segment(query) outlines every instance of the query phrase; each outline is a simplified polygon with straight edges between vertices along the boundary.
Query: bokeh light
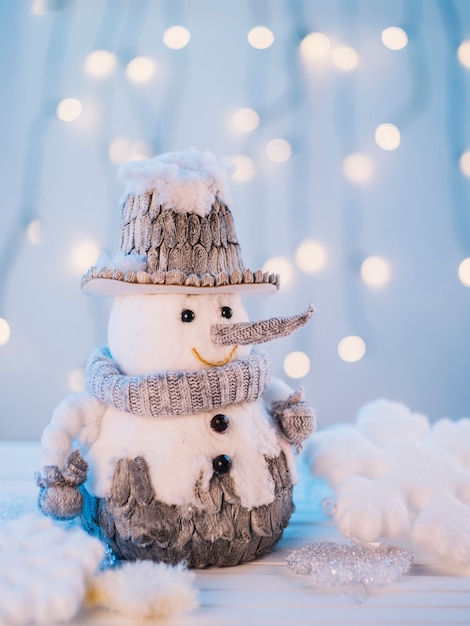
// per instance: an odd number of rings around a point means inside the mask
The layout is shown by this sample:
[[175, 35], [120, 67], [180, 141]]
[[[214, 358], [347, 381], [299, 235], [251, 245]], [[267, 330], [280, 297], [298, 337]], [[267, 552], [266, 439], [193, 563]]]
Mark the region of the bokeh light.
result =
[[26, 235], [29, 242], [35, 245], [39, 245], [42, 240], [41, 221], [38, 219], [33, 219], [27, 226], [26, 231]]
[[69, 255], [69, 264], [72, 272], [79, 275], [84, 274], [96, 261], [100, 253], [100, 249], [96, 242], [91, 239], [82, 239], [75, 244], [71, 249]]
[[407, 46], [408, 42], [408, 37], [406, 32], [400, 27], [393, 26], [387, 28], [383, 30], [381, 34], [381, 38], [382, 42], [388, 49], [397, 51], [402, 49]]
[[460, 157], [459, 162], [459, 166], [461, 171], [465, 176], [470, 177], [470, 151], [465, 151]]
[[92, 76], [98, 78], [104, 78], [110, 76], [115, 71], [117, 64], [117, 59], [115, 54], [107, 50], [95, 50], [88, 54], [85, 61], [85, 68], [87, 73]]
[[259, 124], [260, 120], [258, 113], [254, 109], [250, 108], [241, 108], [234, 114], [233, 119], [234, 124], [237, 129], [243, 132], [251, 132], [257, 128]]
[[85, 390], [85, 370], [78, 368], [69, 372], [68, 379], [68, 387], [71, 392], [81, 392]]
[[343, 165], [343, 171], [346, 177], [352, 182], [358, 184], [364, 184], [368, 182], [372, 179], [374, 170], [372, 160], [368, 155], [360, 153], [354, 153], [345, 158]]
[[333, 49], [332, 54], [332, 61], [335, 66], [339, 69], [343, 71], [349, 71], [353, 70], [358, 67], [359, 62], [359, 58], [357, 52], [350, 46], [343, 45], [337, 47]]
[[470, 69], [470, 41], [468, 40], [462, 42], [459, 46], [457, 50], [457, 56], [460, 63], [466, 68]]
[[132, 145], [130, 150], [129, 157], [132, 160], [142, 160], [150, 158], [152, 155], [152, 150], [151, 145], [144, 141], [140, 141]]
[[116, 164], [120, 164], [130, 159], [133, 144], [128, 138], [124, 137], [117, 137], [109, 146], [108, 150], [108, 154], [110, 161]]
[[56, 114], [58, 119], [62, 121], [71, 122], [77, 120], [80, 116], [82, 112], [82, 104], [80, 100], [76, 98], [67, 98], [61, 100], [58, 104], [56, 110]]
[[165, 30], [163, 37], [163, 41], [166, 46], [171, 49], [181, 49], [187, 46], [190, 40], [191, 36], [190, 31], [186, 27], [179, 25], [175, 25]]
[[3, 318], [0, 318], [0, 346], [6, 345], [5, 344], [9, 342], [11, 332], [9, 323]]
[[381, 287], [385, 285], [389, 282], [391, 274], [390, 267], [386, 260], [377, 256], [371, 256], [366, 258], [361, 265], [360, 272], [362, 278], [367, 285], [373, 287]]
[[245, 155], [237, 155], [232, 157], [232, 161], [236, 168], [235, 172], [232, 175], [232, 179], [239, 182], [246, 182], [250, 180], [255, 176], [256, 170], [255, 165], [252, 159]]
[[376, 129], [375, 134], [375, 140], [378, 146], [383, 150], [392, 151], [398, 148], [400, 144], [401, 138], [400, 130], [394, 125], [390, 123], [384, 123], [379, 125]]
[[310, 366], [311, 364], [308, 355], [300, 351], [294, 351], [286, 356], [283, 363], [283, 368], [286, 375], [293, 379], [297, 379], [305, 377], [310, 370]]
[[156, 64], [151, 58], [143, 56], [139, 56], [132, 59], [128, 64], [126, 68], [126, 75], [131, 82], [138, 83], [145, 83], [152, 79], [156, 71]]
[[271, 30], [264, 26], [257, 26], [250, 30], [247, 36], [249, 44], [253, 47], [257, 49], [264, 49], [268, 48], [273, 44], [274, 40], [274, 36]]
[[292, 155], [292, 149], [288, 141], [279, 137], [268, 142], [266, 146], [266, 153], [269, 159], [274, 162], [279, 163], [283, 163], [290, 159]]
[[362, 359], [366, 352], [366, 345], [363, 339], [358, 336], [352, 335], [342, 338], [338, 345], [338, 353], [341, 359], [346, 362], [356, 362]]
[[290, 260], [284, 257], [280, 256], [275, 256], [268, 259], [265, 263], [262, 268], [263, 272], [267, 272], [280, 275], [281, 281], [282, 286], [287, 286], [292, 283], [294, 275], [294, 269], [292, 264]]
[[458, 270], [458, 274], [459, 278], [463, 285], [470, 287], [470, 258], [465, 258], [460, 264]]
[[319, 60], [325, 58], [331, 49], [331, 44], [329, 38], [324, 34], [320, 32], [311, 32], [303, 38], [300, 44], [300, 52], [302, 57], [307, 60]]
[[309, 273], [316, 273], [320, 271], [326, 266], [327, 256], [325, 248], [320, 242], [313, 240], [304, 240], [298, 247], [296, 251], [295, 258], [298, 267], [302, 270]]
[[48, 10], [48, 4], [47, 0], [34, 0], [34, 1], [31, 6], [31, 12], [35, 15], [39, 16], [43, 16], [47, 14]]

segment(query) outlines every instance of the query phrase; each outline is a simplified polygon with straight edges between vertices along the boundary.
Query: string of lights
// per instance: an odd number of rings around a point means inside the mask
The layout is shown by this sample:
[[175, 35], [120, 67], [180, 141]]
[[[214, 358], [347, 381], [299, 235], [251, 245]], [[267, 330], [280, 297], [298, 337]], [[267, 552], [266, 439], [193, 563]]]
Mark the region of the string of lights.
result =
[[[396, 152], [397, 159], [406, 159], [407, 142], [437, 96], [425, 25], [430, 13], [429, 3], [403, 1], [393, 12], [397, 20], [377, 27], [381, 20], [366, 19], [365, 0], [337, 1], [334, 11], [324, 3], [286, 0], [282, 3], [250, 2], [231, 30], [243, 70], [243, 87], [229, 104], [214, 110], [214, 128], [225, 127], [228, 135], [219, 141], [233, 150], [236, 169], [232, 182], [273, 200], [248, 216], [255, 232], [265, 233], [257, 242], [257, 254], [270, 256], [263, 269], [280, 273], [285, 293], [300, 283], [312, 290], [327, 270], [341, 281], [343, 324], [337, 327], [336, 358], [348, 363], [359, 362], [379, 346], [375, 326], [367, 317], [367, 303], [374, 290], [385, 290], [395, 279], [395, 259], [372, 247], [364, 235], [367, 208], [376, 180], [386, 181], [387, 154]], [[72, 0], [34, 0], [29, 3], [32, 17], [50, 20], [50, 36], [42, 70], [41, 86], [24, 149], [24, 163], [20, 197], [0, 257], [0, 346], [16, 340], [6, 316], [7, 283], [26, 245], [41, 244], [42, 219], [39, 210], [52, 128], [86, 127], [93, 118], [94, 130], [73, 139], [92, 142], [98, 156], [107, 199], [99, 209], [99, 226], [90, 226], [87, 237], [77, 238], [69, 253], [74, 260], [72, 280], [93, 264], [103, 247], [111, 251], [116, 248], [116, 169], [124, 160], [145, 158], [177, 147], [178, 131], [192, 94], [187, 86], [198, 68], [191, 63], [202, 34], [190, 3], [142, 0], [137, 2], [101, 0], [91, 12], [93, 35], [84, 47], [77, 43], [74, 18], [83, 7]], [[447, 57], [443, 59], [448, 173], [448, 191], [453, 211], [453, 229], [462, 259], [456, 271], [462, 285], [470, 287], [470, 219], [466, 206], [470, 169], [470, 149], [468, 142], [467, 80], [470, 69], [470, 48], [461, 14], [461, 5], [456, 0], [437, 0], [432, 4], [440, 19], [440, 36], [445, 43]], [[337, 248], [318, 228], [324, 208], [318, 188], [318, 173], [311, 171], [312, 160], [322, 159], [313, 129], [321, 126], [319, 98], [321, 89], [329, 90], [335, 134], [331, 139], [339, 158], [333, 183], [339, 229]], [[380, 103], [381, 122], [362, 123], [371, 95], [360, 90], [376, 61], [369, 53], [380, 46], [387, 62], [408, 86]], [[312, 326], [305, 346], [293, 336], [283, 365], [286, 376], [300, 380], [310, 373], [309, 355], [316, 331]], [[80, 58], [83, 71], [74, 93], [63, 93], [63, 74], [69, 73], [70, 41], [75, 41], [74, 58]], [[103, 336], [108, 314], [102, 301], [88, 300], [96, 339]], [[81, 389], [83, 363], [78, 363], [68, 382], [72, 390]], [[273, 195], [288, 189], [290, 207]], [[277, 211], [277, 224], [269, 220], [272, 211]], [[217, 75], [210, 95], [217, 95]], [[279, 227], [284, 235], [279, 245]], [[269, 246], [276, 240], [276, 252]], [[64, 143], [72, 139], [64, 133]]]
[[[5, 312], [8, 280], [19, 254], [26, 243], [39, 244], [41, 240], [41, 222], [38, 213], [38, 204], [41, 191], [41, 177], [48, 132], [55, 115], [60, 116], [63, 104], [59, 99], [64, 61], [72, 19], [68, 0], [56, 0], [53, 5], [54, 17], [42, 75], [38, 106], [31, 120], [26, 141], [19, 202], [17, 210], [14, 214], [4, 246], [0, 253], [0, 265], [2, 269], [0, 276], [0, 325], [0, 346], [6, 344], [10, 338], [10, 323], [4, 318]], [[33, 11], [45, 11], [45, 4], [36, 2], [32, 6]]]
[[[459, 13], [454, 2], [444, 2], [437, 0], [437, 5], [441, 15], [447, 46], [446, 104], [446, 129], [448, 140], [448, 164], [449, 186], [452, 202], [455, 236], [463, 254], [468, 257], [470, 253], [470, 215], [469, 215], [465, 181], [462, 175], [465, 171], [465, 167], [458, 167], [465, 153], [465, 138], [468, 133], [466, 126], [466, 114], [468, 106], [466, 96], [464, 69], [465, 56], [465, 48], [460, 48], [463, 37], [463, 29]], [[454, 62], [456, 56], [462, 62], [458, 63]]]

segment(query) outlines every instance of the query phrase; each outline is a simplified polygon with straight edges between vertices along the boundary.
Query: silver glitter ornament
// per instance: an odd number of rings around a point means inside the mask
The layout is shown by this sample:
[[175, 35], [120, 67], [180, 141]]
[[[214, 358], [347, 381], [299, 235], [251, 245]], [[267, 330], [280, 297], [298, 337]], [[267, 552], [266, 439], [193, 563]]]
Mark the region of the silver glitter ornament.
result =
[[413, 565], [413, 556], [405, 550], [394, 546], [382, 545], [376, 547], [357, 544], [337, 544], [330, 541], [307, 545], [290, 553], [286, 560], [288, 568], [298, 574], [308, 576], [310, 583], [317, 587], [340, 587], [361, 584], [366, 588], [382, 586], [396, 581], [404, 574], [410, 571]]

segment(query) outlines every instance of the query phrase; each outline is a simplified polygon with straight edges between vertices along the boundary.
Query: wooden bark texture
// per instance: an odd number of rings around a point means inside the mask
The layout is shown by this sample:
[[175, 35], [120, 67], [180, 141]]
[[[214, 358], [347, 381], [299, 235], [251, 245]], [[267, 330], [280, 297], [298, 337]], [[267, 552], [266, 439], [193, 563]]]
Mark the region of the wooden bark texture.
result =
[[102, 499], [92, 496], [82, 487], [84, 498], [82, 523], [90, 533], [100, 536], [111, 548], [118, 559], [133, 560], [145, 559], [174, 564], [182, 562], [193, 568], [204, 568], [210, 566], [232, 566], [255, 559], [268, 551], [279, 541], [293, 511], [292, 494], [292, 481], [283, 452], [279, 457], [266, 460], [275, 486], [275, 498], [272, 503], [248, 510], [241, 505], [230, 474], [214, 474], [211, 480], [209, 490], [202, 490], [200, 484], [195, 485], [197, 504], [189, 507], [171, 506], [159, 501], [156, 497], [150, 480], [147, 463], [143, 457], [132, 459], [122, 459], [117, 463], [110, 497]]

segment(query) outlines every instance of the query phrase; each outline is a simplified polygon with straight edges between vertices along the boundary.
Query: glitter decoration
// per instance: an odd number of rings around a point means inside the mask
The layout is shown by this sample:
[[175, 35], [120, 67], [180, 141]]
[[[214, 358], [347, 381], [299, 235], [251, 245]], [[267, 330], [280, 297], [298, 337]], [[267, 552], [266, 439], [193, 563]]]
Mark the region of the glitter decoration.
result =
[[410, 571], [413, 565], [413, 556], [405, 550], [394, 546], [382, 545], [375, 547], [370, 547], [355, 543], [351, 544], [337, 544], [330, 541], [307, 545], [290, 553], [286, 560], [288, 568], [301, 575], [309, 576], [310, 582], [317, 587], [337, 587], [360, 584], [367, 588], [383, 586], [396, 581], [404, 574]]

